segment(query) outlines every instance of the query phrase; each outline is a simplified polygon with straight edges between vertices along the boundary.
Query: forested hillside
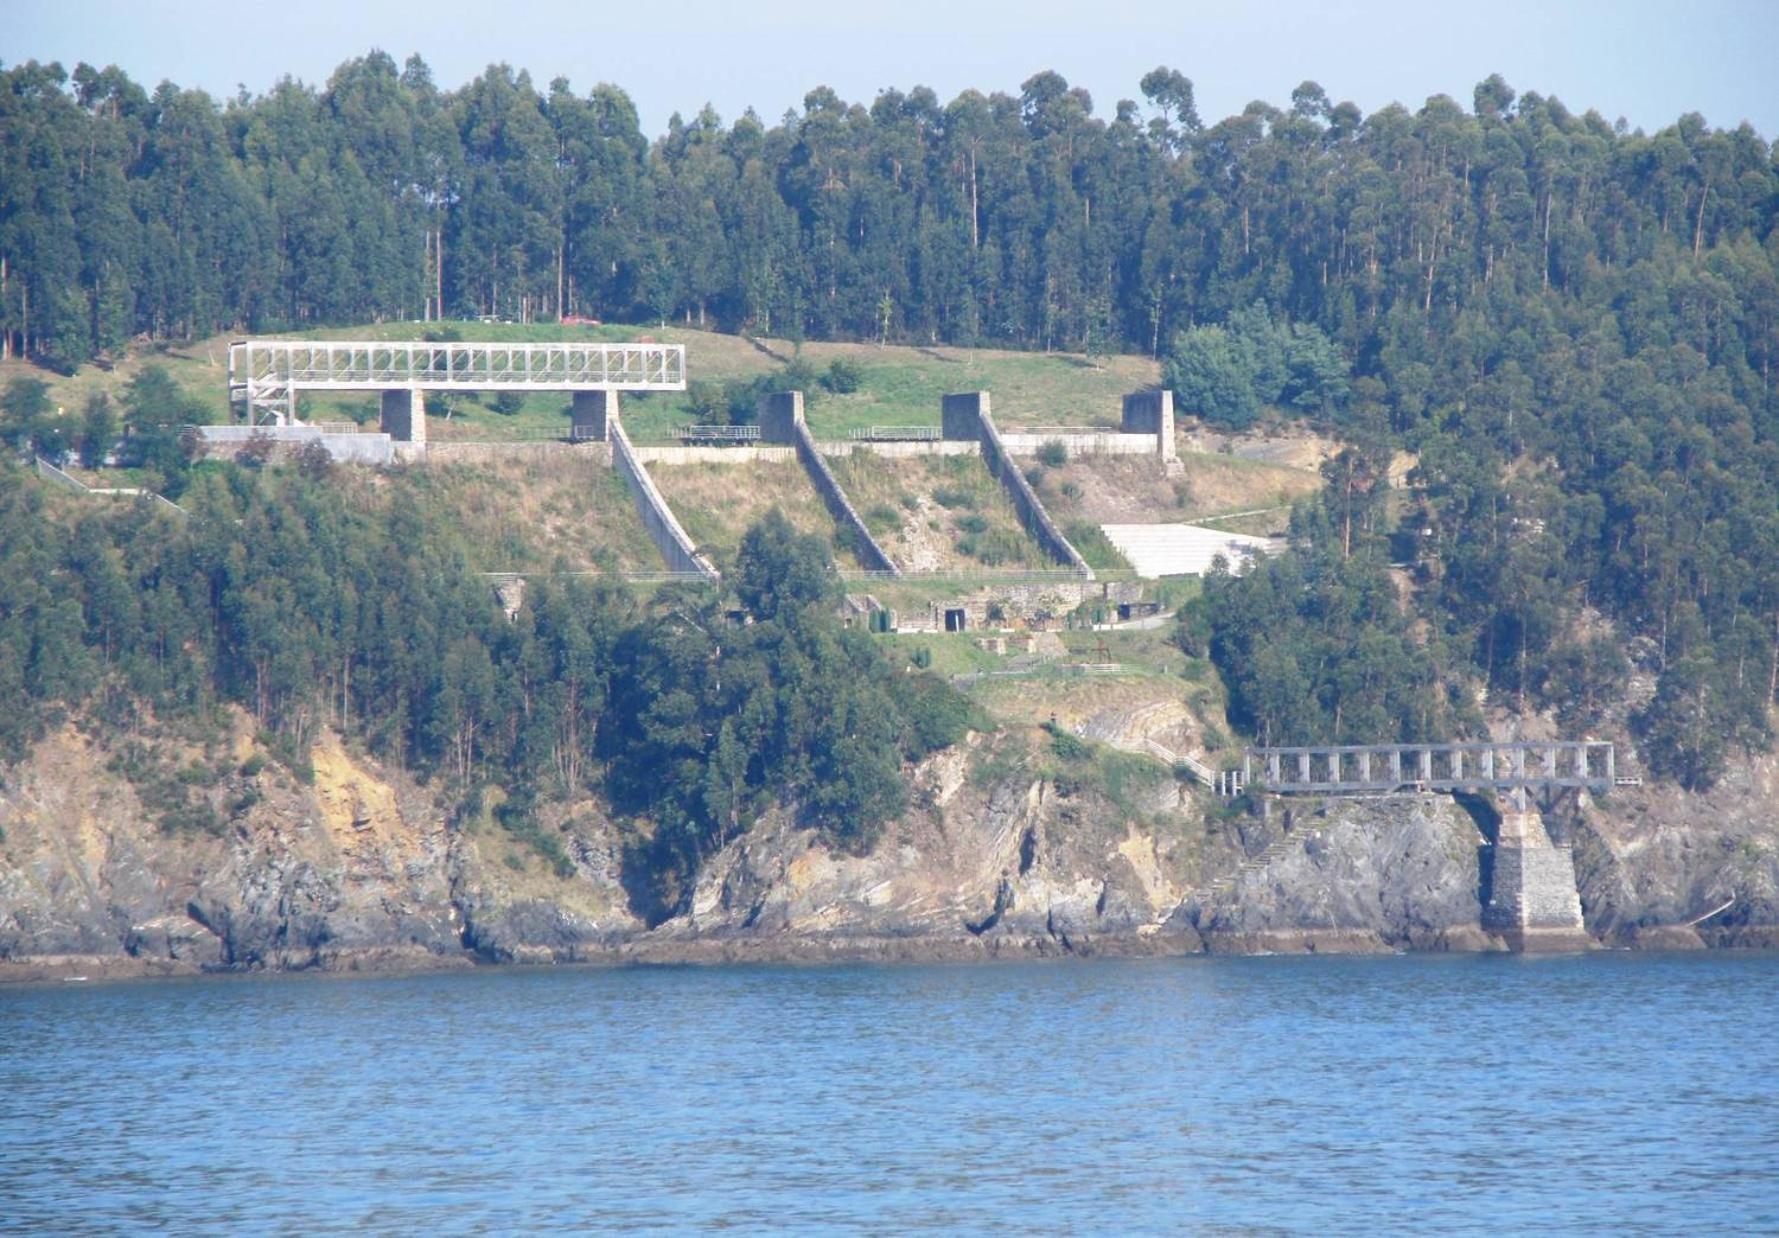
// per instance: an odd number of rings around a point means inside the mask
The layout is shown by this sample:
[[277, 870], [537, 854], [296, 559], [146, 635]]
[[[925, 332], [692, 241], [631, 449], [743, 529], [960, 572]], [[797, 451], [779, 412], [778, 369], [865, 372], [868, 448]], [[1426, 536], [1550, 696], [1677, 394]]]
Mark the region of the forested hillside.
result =
[[[1163, 357], [1185, 410], [1236, 427], [1272, 410], [1325, 422], [1353, 445], [1330, 467], [1328, 501], [1298, 517], [1300, 554], [1243, 582], [1214, 581], [1189, 633], [1219, 658], [1239, 720], [1276, 739], [1465, 727], [1478, 678], [1496, 703], [1590, 725], [1645, 671], [1656, 683], [1634, 713], [1658, 772], [1704, 785], [1737, 743], [1764, 743], [1779, 679], [1779, 412], [1772, 369], [1779, 338], [1779, 169], [1772, 146], [1752, 129], [1713, 130], [1695, 115], [1649, 136], [1489, 78], [1464, 106], [1444, 96], [1367, 115], [1306, 82], [1288, 100], [1204, 125], [1183, 74], [1159, 68], [1107, 113], [1052, 71], [1030, 77], [1017, 95], [886, 91], [865, 107], [818, 88], [778, 124], [699, 113], [651, 142], [618, 87], [581, 92], [498, 66], [456, 91], [440, 90], [422, 63], [375, 54], [342, 65], [322, 89], [294, 83], [222, 103], [166, 83], [150, 92], [116, 71], [23, 64], [0, 77], [0, 325], [7, 347], [67, 368], [119, 348], [133, 335], [179, 336], [445, 314], [678, 321], [791, 336], [1143, 352]], [[1396, 449], [1419, 453], [1408, 501], [1388, 502], [1384, 464]], [[1414, 564], [1406, 614], [1385, 564]]]

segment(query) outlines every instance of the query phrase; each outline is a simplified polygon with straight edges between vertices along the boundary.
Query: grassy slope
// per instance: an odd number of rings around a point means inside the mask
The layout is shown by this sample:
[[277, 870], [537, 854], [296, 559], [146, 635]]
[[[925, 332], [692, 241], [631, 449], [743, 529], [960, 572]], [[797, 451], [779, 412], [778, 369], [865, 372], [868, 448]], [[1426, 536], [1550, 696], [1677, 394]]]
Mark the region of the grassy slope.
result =
[[775, 506], [798, 530], [819, 536], [833, 545], [837, 564], [844, 569], [860, 566], [847, 545], [837, 535], [836, 525], [799, 462], [779, 461], [731, 465], [708, 464], [652, 466], [649, 473], [695, 545], [713, 557], [720, 567], [731, 563], [747, 528]]
[[[829, 461], [839, 482], [879, 543], [899, 566], [915, 571], [942, 570], [983, 566], [981, 554], [1002, 560], [993, 566], [1047, 568], [1055, 566], [1024, 531], [1006, 494], [978, 456], [889, 458], [862, 452]], [[969, 528], [980, 519], [981, 531]]]
[[434, 517], [457, 524], [478, 555], [483, 571], [560, 569], [661, 570], [663, 562], [635, 510], [633, 499], [621, 477], [608, 467], [577, 455], [510, 456], [489, 461], [437, 462], [404, 471], [405, 480]]

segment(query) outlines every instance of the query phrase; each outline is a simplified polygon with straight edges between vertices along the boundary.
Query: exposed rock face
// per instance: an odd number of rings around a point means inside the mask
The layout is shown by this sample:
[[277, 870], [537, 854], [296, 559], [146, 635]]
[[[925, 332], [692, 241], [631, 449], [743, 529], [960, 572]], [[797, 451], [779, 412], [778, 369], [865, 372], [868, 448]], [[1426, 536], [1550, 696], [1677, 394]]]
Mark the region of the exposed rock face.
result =
[[1732, 764], [1719, 784], [1706, 794], [1688, 794], [1668, 784], [1615, 791], [1603, 804], [1591, 805], [1562, 822], [1572, 841], [1587, 929], [1610, 944], [1679, 947], [1698, 945], [1779, 947], [1779, 760], [1770, 755]]
[[756, 828], [705, 865], [689, 913], [656, 931], [672, 937], [714, 939], [781, 937], [873, 954], [937, 952], [948, 956], [1141, 950], [1197, 946], [1189, 928], [1160, 932], [1185, 890], [1189, 859], [1188, 835], [1198, 816], [1171, 777], [1160, 773], [1137, 808], [1145, 820], [1131, 820], [1103, 801], [1037, 777], [1018, 776], [980, 788], [967, 778], [973, 754], [961, 748], [932, 758], [916, 776], [917, 804], [870, 854], [856, 857], [828, 850], [813, 832], [780, 822]]
[[[171, 830], [104, 751], [71, 727], [48, 738], [0, 784], [0, 978], [71, 972], [94, 975], [222, 969], [363, 969], [499, 962], [786, 958], [970, 958], [1113, 952], [1502, 949], [1480, 920], [1487, 884], [1477, 824], [1446, 797], [1276, 805], [1269, 819], [1221, 816], [1158, 763], [1117, 785], [1045, 772], [1052, 764], [1017, 734], [983, 737], [933, 757], [912, 774], [911, 808], [867, 855], [847, 855], [785, 817], [770, 816], [705, 863], [686, 910], [651, 930], [633, 910], [624, 883], [622, 832], [593, 800], [547, 808], [536, 825], [562, 847], [552, 859], [486, 818], [455, 823], [436, 793], [324, 736], [313, 751], [313, 779], [303, 781], [256, 749], [242, 719], [231, 752], [173, 754], [211, 771], [199, 794], [213, 815]], [[1701, 798], [1651, 786], [1545, 819], [1556, 842], [1572, 846], [1587, 930], [1609, 943], [1668, 948], [1779, 943], [1779, 795], [1771, 759], [1737, 766], [1718, 790]]]
[[1181, 913], [1193, 920], [1211, 950], [1234, 952], [1279, 951], [1372, 952], [1406, 949], [1485, 949], [1494, 945], [1481, 929], [1479, 847], [1485, 841], [1471, 818], [1445, 796], [1424, 796], [1412, 799], [1331, 801], [1294, 814], [1290, 828], [1275, 838], [1226, 885], [1188, 903]]

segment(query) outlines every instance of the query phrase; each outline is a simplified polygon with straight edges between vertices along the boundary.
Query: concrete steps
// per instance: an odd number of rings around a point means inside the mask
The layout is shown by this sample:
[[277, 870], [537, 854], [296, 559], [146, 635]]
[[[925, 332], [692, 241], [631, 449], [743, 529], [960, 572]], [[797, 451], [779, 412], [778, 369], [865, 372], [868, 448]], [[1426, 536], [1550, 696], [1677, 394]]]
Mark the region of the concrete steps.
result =
[[1202, 575], [1209, 570], [1215, 556], [1223, 555], [1238, 573], [1249, 555], [1275, 555], [1285, 547], [1281, 540], [1258, 537], [1187, 524], [1108, 524], [1100, 526], [1108, 538], [1132, 565], [1139, 576], [1150, 578], [1174, 575]]

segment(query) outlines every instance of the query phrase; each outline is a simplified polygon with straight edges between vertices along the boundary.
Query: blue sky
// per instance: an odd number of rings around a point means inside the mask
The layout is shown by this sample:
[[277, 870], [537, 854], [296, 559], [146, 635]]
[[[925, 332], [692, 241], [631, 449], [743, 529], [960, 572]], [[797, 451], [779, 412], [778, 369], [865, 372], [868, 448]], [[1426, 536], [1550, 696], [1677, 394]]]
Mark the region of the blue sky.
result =
[[264, 90], [284, 73], [320, 84], [338, 62], [378, 46], [401, 60], [417, 50], [443, 86], [456, 86], [496, 60], [529, 69], [540, 86], [561, 73], [582, 91], [601, 80], [621, 84], [637, 102], [646, 133], [659, 133], [675, 109], [689, 115], [709, 100], [728, 121], [750, 104], [769, 122], [825, 84], [850, 100], [869, 101], [881, 88], [929, 85], [946, 101], [965, 88], [1014, 91], [1032, 72], [1050, 68], [1093, 93], [1096, 114], [1109, 115], [1120, 97], [1140, 99], [1139, 77], [1161, 63], [1194, 79], [1201, 115], [1213, 122], [1256, 98], [1283, 105], [1298, 82], [1314, 78], [1336, 100], [1351, 99], [1368, 113], [1393, 100], [1416, 107], [1431, 94], [1446, 92], [1468, 107], [1474, 83], [1498, 71], [1519, 91], [1533, 90], [1645, 129], [1661, 128], [1689, 110], [1722, 127], [1749, 121], [1770, 141], [1779, 129], [1779, 0], [1473, 0], [1465, 4], [1276, 0], [1259, 5], [1191, 0], [1024, 0], [1012, 5], [933, 0], [678, 0], [668, 3], [544, 0], [534, 3], [469, 3], [464, 0], [307, 0], [273, 6], [244, 0], [10, 0], [0, 31], [0, 60], [117, 63], [146, 85], [167, 79], [220, 94]]

